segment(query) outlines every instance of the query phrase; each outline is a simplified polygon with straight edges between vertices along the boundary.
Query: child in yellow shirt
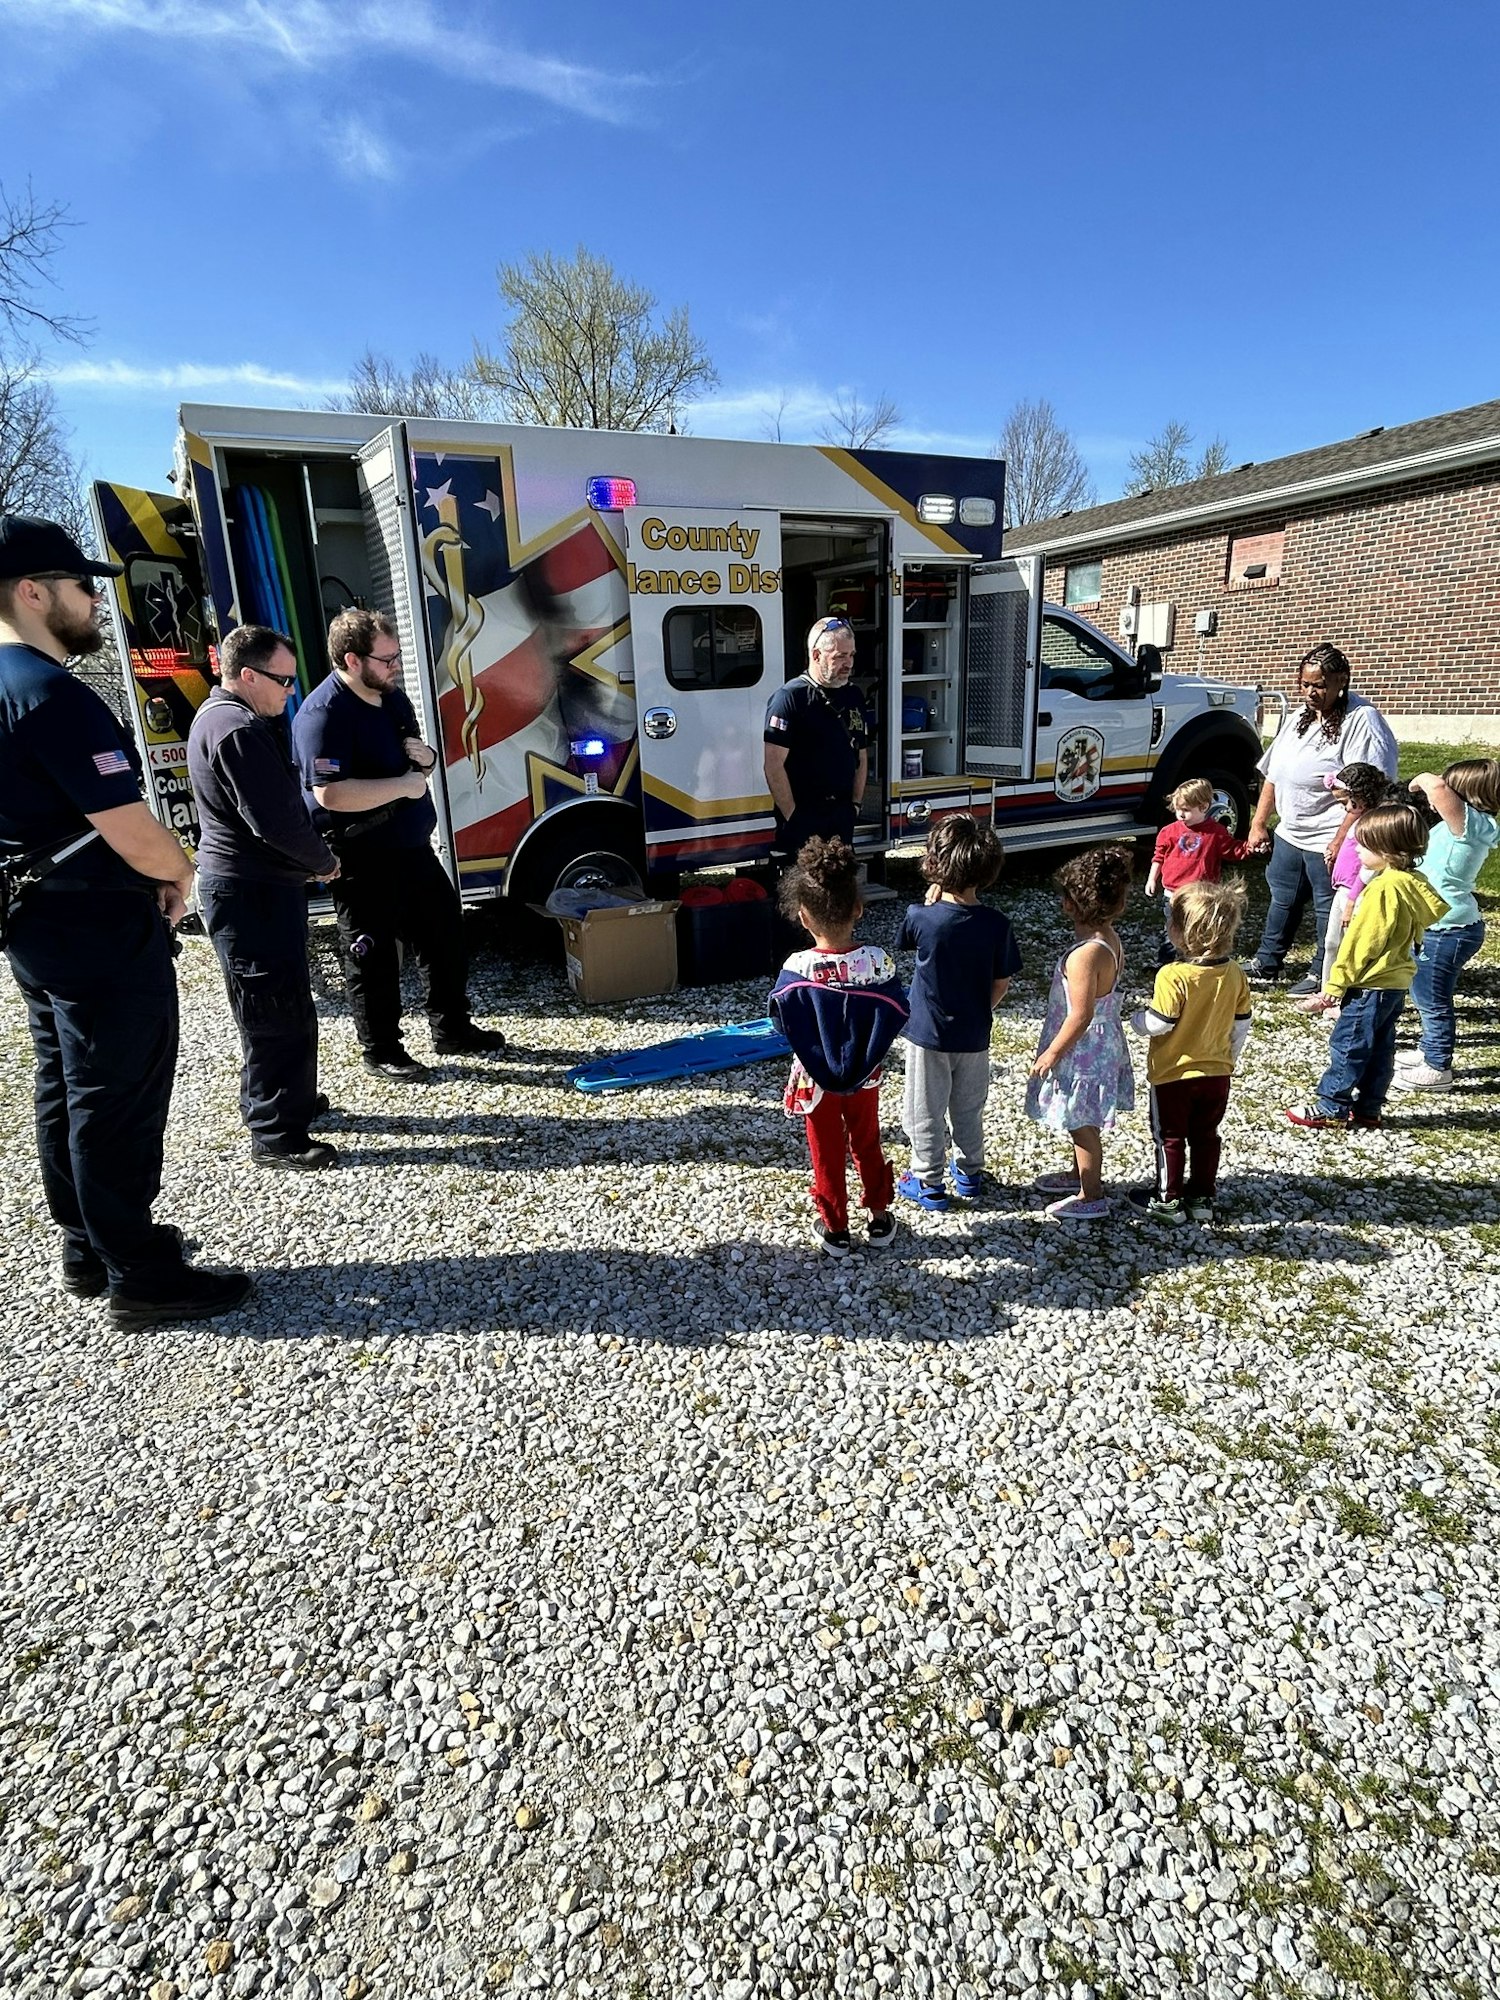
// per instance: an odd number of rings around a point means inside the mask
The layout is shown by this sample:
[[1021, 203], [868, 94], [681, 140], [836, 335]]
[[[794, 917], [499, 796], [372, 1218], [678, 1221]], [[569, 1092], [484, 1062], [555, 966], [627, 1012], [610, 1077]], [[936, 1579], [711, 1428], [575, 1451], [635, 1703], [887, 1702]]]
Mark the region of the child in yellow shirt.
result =
[[1177, 959], [1157, 971], [1151, 1002], [1130, 1018], [1133, 1030], [1150, 1038], [1147, 1063], [1151, 1125], [1156, 1151], [1156, 1186], [1131, 1190], [1127, 1198], [1134, 1209], [1158, 1220], [1212, 1222], [1221, 1151], [1219, 1129], [1227, 1108], [1232, 1073], [1251, 1026], [1249, 981], [1231, 954], [1247, 903], [1244, 884], [1237, 881], [1189, 882], [1174, 891], [1167, 931]]
[[1448, 905], [1415, 870], [1427, 847], [1429, 833], [1420, 815], [1408, 804], [1375, 807], [1361, 816], [1354, 833], [1362, 867], [1371, 874], [1349, 921], [1326, 984], [1341, 1010], [1330, 1041], [1330, 1061], [1312, 1103], [1289, 1108], [1284, 1116], [1300, 1128], [1378, 1129], [1395, 1070], [1397, 1022], [1416, 972], [1416, 952], [1427, 929], [1448, 911]]

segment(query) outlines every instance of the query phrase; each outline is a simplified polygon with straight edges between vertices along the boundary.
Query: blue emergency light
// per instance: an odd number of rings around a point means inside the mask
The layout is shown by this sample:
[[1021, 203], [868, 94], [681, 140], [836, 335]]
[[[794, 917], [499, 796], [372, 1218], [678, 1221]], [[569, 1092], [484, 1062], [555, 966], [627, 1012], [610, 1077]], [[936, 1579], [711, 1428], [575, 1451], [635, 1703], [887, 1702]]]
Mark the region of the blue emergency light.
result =
[[598, 758], [605, 754], [607, 747], [605, 740], [597, 737], [574, 739], [569, 743], [572, 755], [579, 758]]
[[636, 484], [633, 479], [608, 476], [595, 476], [588, 480], [586, 489], [587, 505], [595, 511], [617, 511], [636, 505]]

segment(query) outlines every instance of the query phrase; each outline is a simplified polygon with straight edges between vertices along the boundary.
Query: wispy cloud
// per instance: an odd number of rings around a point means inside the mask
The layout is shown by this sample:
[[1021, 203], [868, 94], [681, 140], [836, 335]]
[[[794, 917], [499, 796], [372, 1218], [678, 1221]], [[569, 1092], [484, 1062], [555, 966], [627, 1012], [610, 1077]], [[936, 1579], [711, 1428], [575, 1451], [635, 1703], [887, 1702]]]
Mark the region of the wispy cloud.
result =
[[[148, 42], [170, 50], [232, 57], [244, 75], [291, 74], [321, 83], [361, 65], [394, 65], [386, 86], [393, 96], [400, 88], [399, 69], [415, 70], [490, 92], [517, 95], [591, 121], [613, 124], [636, 122], [660, 79], [630, 71], [613, 71], [518, 47], [486, 31], [482, 10], [465, 15], [439, 0], [258, 0], [6, 0], [0, 0], [0, 17], [55, 41], [81, 46], [92, 36]], [[359, 120], [339, 121], [321, 136], [342, 172], [386, 180], [396, 172], [396, 150]]]
[[234, 390], [253, 393], [268, 392], [316, 397], [346, 390], [348, 379], [323, 379], [269, 369], [250, 362], [225, 364], [182, 362], [145, 366], [117, 360], [63, 362], [45, 371], [49, 381], [58, 386], [81, 390], [98, 389], [130, 394], [186, 393], [211, 390]]
[[[689, 417], [693, 431], [699, 435], [720, 435], [762, 439], [778, 433], [787, 442], [820, 441], [820, 434], [840, 396], [848, 397], [848, 385], [824, 386], [803, 381], [792, 385], [753, 384], [732, 388], [694, 403]], [[888, 448], [972, 455], [986, 455], [995, 443], [994, 435], [953, 431], [927, 425], [918, 416], [908, 415], [895, 427], [887, 441]]]

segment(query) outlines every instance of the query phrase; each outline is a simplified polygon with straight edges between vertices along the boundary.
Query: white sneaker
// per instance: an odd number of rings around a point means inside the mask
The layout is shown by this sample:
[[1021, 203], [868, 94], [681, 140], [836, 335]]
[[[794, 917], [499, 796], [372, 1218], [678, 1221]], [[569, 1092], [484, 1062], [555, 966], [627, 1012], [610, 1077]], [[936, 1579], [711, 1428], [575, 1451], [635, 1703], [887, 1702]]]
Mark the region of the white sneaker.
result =
[[1395, 1088], [1407, 1091], [1447, 1092], [1453, 1088], [1455, 1078], [1452, 1068], [1436, 1069], [1419, 1058], [1416, 1062], [1397, 1071], [1394, 1081]]

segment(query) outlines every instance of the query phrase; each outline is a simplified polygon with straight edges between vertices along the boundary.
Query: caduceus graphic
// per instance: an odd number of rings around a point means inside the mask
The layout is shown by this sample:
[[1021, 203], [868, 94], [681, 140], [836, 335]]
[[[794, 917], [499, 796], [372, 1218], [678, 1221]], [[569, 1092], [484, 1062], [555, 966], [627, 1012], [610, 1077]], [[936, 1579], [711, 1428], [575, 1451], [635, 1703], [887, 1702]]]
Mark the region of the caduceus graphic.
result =
[[454, 686], [460, 690], [465, 704], [460, 738], [481, 787], [485, 772], [485, 758], [478, 742], [479, 721], [485, 706], [485, 695], [474, 679], [471, 649], [483, 624], [484, 614], [480, 603], [468, 595], [463, 572], [462, 552], [465, 545], [457, 528], [442, 521], [423, 539], [421, 564], [426, 582], [448, 609], [448, 633], [442, 664]]

